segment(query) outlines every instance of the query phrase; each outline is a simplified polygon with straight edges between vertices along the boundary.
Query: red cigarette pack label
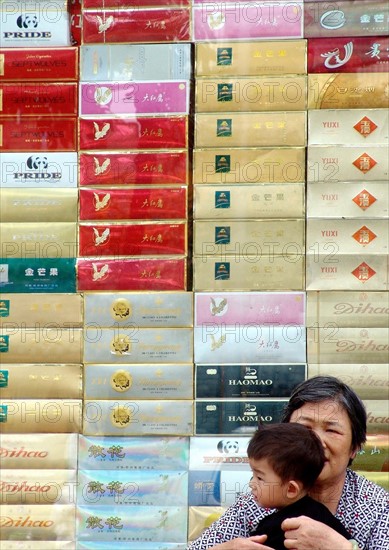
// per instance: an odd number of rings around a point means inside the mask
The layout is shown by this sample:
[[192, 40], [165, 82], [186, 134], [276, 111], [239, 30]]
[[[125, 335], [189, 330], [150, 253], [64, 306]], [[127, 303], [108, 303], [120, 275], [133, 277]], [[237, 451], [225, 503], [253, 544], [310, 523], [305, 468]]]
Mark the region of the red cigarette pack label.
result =
[[77, 283], [79, 291], [99, 291], [124, 290], [128, 291], [139, 290], [186, 290], [186, 257], [179, 258], [157, 259], [136, 258], [118, 259], [77, 259]]
[[77, 151], [77, 117], [57, 119], [43, 116], [32, 119], [30, 117], [4, 118], [0, 117], [0, 151], [64, 151]]
[[70, 28], [72, 44], [75, 45], [80, 45], [82, 37], [82, 11], [81, 0], [68, 0], [68, 8], [70, 19]]
[[308, 39], [308, 73], [355, 72], [387, 72], [389, 69], [389, 38], [382, 36], [370, 36], [368, 37], [344, 37], [316, 38]]
[[102, 220], [169, 219], [185, 219], [187, 215], [187, 186], [167, 188], [152, 187], [144, 188], [81, 188], [79, 193], [80, 205], [80, 220]]
[[111, 152], [103, 153], [81, 153], [79, 161], [80, 165], [80, 186], [91, 185], [142, 184], [186, 184], [188, 172], [188, 156], [186, 151], [178, 152]]
[[76, 83], [52, 83], [48, 84], [38, 83], [0, 83], [0, 115], [5, 116], [34, 116], [41, 115], [52, 116], [64, 116], [77, 115], [78, 96]]
[[188, 116], [160, 117], [134, 117], [112, 118], [80, 118], [79, 124], [80, 132], [80, 149], [104, 150], [109, 149], [122, 149], [124, 142], [129, 149], [179, 149], [188, 147], [187, 136], [187, 128]]
[[76, 81], [78, 77], [78, 48], [74, 47], [65, 47], [61, 48], [36, 48], [32, 49], [12, 48], [4, 48], [0, 49], [0, 81], [13, 80], [21, 81], [28, 80], [32, 80], [37, 81], [42, 80], [46, 81], [50, 80], [57, 81]]
[[133, 43], [190, 41], [190, 8], [149, 8], [143, 9], [138, 7], [130, 9], [97, 10], [83, 11], [82, 16], [82, 35], [84, 44], [95, 43]]
[[146, 255], [150, 256], [161, 255], [184, 255], [186, 251], [186, 239], [187, 227], [185, 222], [172, 224], [160, 222], [144, 223], [113, 224], [105, 225], [79, 224], [79, 256], [139, 256]]

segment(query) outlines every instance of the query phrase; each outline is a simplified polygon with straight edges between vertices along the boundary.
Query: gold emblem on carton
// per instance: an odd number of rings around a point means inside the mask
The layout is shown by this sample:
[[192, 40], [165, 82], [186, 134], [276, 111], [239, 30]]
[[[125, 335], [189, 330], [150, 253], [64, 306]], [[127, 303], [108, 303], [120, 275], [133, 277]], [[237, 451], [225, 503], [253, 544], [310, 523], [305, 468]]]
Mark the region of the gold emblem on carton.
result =
[[108, 122], [103, 125], [101, 129], [99, 127], [97, 123], [93, 121], [94, 131], [94, 139], [97, 140], [104, 138], [107, 134], [110, 129], [111, 125]]
[[123, 355], [130, 354], [131, 352], [131, 344], [130, 340], [128, 336], [122, 334], [121, 336], [120, 334], [114, 338], [111, 343], [111, 352], [115, 355]]
[[105, 105], [109, 104], [112, 100], [112, 90], [109, 88], [105, 86], [100, 86], [95, 89], [94, 98], [96, 103], [100, 105]]
[[93, 272], [92, 276], [92, 280], [95, 281], [106, 278], [109, 268], [108, 264], [104, 264], [99, 271], [97, 264], [93, 263], [92, 264]]
[[95, 166], [94, 174], [97, 176], [104, 174], [106, 172], [110, 165], [111, 161], [109, 158], [106, 158], [100, 166], [99, 161], [96, 157], [93, 157]]
[[110, 234], [110, 230], [111, 229], [107, 228], [100, 234], [98, 230], [94, 227], [93, 228], [94, 238], [94, 242], [95, 246], [98, 246], [104, 244], [108, 239]]
[[98, 31], [99, 33], [103, 33], [110, 28], [114, 21], [114, 17], [112, 16], [110, 16], [103, 21], [102, 17], [98, 15], [96, 17], [98, 25]]
[[210, 299], [211, 301], [210, 308], [212, 316], [218, 316], [224, 314], [228, 305], [226, 297], [220, 300], [211, 297]]
[[127, 299], [122, 298], [115, 300], [112, 304], [111, 309], [111, 313], [112, 317], [116, 320], [121, 320], [126, 319], [132, 315], [132, 309], [131, 305]]
[[113, 409], [111, 416], [111, 421], [114, 426], [118, 428], [123, 428], [129, 425], [131, 421], [131, 412], [128, 407], [122, 406], [118, 406]]
[[129, 372], [122, 370], [118, 370], [112, 375], [110, 383], [113, 389], [118, 392], [123, 392], [127, 391], [131, 388], [132, 384], [132, 377]]

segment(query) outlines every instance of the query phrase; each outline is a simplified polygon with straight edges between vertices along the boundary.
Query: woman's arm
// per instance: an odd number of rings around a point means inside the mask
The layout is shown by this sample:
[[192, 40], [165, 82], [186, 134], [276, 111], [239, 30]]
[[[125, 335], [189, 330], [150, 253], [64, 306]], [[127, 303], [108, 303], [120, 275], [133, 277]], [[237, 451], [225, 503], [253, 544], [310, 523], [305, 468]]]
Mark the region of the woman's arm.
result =
[[281, 526], [285, 534], [285, 548], [296, 550], [350, 550], [354, 550], [351, 542], [325, 524], [304, 516], [292, 518], [284, 520]]

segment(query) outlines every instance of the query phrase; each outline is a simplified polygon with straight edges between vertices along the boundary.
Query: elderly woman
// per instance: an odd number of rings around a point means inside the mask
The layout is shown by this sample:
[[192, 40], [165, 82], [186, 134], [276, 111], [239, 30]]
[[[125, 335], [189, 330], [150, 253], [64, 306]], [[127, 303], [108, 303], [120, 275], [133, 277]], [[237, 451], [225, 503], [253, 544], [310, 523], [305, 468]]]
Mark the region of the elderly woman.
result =
[[[301, 423], [314, 430], [321, 440], [325, 451], [325, 463], [310, 495], [323, 504], [340, 520], [352, 537], [349, 541], [327, 526], [304, 516], [284, 520], [282, 526], [285, 536], [284, 548], [298, 550], [389, 550], [389, 492], [351, 471], [348, 467], [366, 439], [366, 413], [363, 404], [353, 390], [336, 378], [327, 376], [317, 376], [302, 383], [294, 389], [283, 416], [283, 421]], [[241, 495], [234, 504], [194, 542], [188, 546], [188, 550], [273, 550], [266, 543], [266, 535], [250, 536], [260, 521], [275, 510], [261, 508], [257, 505], [251, 493]]]

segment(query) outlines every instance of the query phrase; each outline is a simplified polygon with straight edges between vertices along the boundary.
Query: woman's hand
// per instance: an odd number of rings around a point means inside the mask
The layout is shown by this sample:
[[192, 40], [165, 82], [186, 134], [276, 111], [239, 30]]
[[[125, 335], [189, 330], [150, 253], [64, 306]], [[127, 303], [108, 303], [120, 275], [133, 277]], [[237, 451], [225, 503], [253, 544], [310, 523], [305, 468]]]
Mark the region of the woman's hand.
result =
[[259, 536], [254, 536], [247, 538], [240, 538], [234, 539], [224, 543], [213, 546], [211, 550], [274, 550], [269, 547], [262, 544], [266, 540], [267, 536], [265, 535], [261, 535]]
[[336, 547], [336, 550], [350, 550], [350, 543], [341, 535], [326, 525], [305, 516], [301, 516], [294, 518], [289, 518], [283, 521], [281, 526], [285, 534], [285, 548], [292, 550], [332, 550]]

